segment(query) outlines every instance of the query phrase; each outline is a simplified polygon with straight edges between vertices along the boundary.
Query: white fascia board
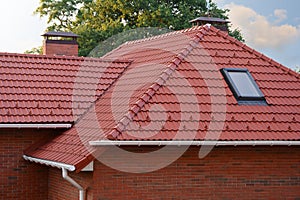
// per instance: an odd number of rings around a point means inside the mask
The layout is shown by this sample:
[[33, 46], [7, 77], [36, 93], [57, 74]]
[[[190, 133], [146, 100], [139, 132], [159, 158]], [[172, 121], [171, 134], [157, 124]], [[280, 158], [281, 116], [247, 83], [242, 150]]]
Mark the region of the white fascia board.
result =
[[72, 127], [72, 124], [0, 124], [0, 128], [16, 128], [20, 129], [21, 128], [30, 128], [45, 129], [43, 128], [48, 129], [65, 128], [67, 128], [67, 129]]
[[75, 171], [75, 166], [53, 161], [41, 159], [28, 156], [24, 155], [23, 154], [23, 158], [28, 161], [33, 162], [40, 164], [43, 164], [48, 166], [55, 167], [61, 169], [63, 168], [69, 171]]
[[217, 146], [298, 146], [300, 145], [300, 141], [118, 141], [104, 140], [101, 140], [97, 141], [91, 141], [88, 143], [92, 146], [145, 146], [163, 146], [167, 145], [174, 146], [198, 146], [205, 145], [212, 146], [210, 145]]

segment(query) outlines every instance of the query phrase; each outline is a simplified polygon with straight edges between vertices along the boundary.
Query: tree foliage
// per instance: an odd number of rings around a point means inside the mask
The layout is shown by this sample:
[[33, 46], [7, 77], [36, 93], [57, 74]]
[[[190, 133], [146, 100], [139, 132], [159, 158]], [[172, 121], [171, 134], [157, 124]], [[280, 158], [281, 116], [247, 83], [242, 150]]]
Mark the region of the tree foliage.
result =
[[[40, 0], [40, 4], [35, 13], [42, 17], [47, 17], [49, 26], [47, 30], [66, 31], [71, 31], [81, 36], [79, 39], [80, 50], [79, 54], [85, 56], [100, 42], [115, 34], [119, 33], [123, 31], [140, 27], [156, 27], [177, 30], [183, 29], [191, 26], [189, 20], [193, 19], [200, 16], [208, 15], [225, 19], [228, 19], [227, 12], [229, 11], [220, 9], [210, 0], [207, 4], [206, 0], [152, 0], [137, 0], [133, 1], [125, 0]], [[234, 36], [238, 36], [237, 39], [243, 39], [238, 29], [230, 32]]]
[[27, 50], [23, 53], [28, 54], [37, 54], [38, 55], [42, 54], [42, 50], [43, 52], [42, 47], [42, 46], [38, 47], [35, 47], [30, 50]]
[[242, 42], [245, 42], [245, 40], [242, 35], [240, 30], [237, 28], [233, 30], [229, 29], [229, 35], [233, 37]]

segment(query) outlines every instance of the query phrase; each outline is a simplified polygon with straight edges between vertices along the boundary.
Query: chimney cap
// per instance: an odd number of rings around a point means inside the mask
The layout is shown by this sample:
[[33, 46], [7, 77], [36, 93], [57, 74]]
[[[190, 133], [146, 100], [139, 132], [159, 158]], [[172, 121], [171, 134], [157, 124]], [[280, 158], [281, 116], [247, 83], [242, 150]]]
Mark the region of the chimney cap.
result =
[[71, 32], [62, 32], [50, 31], [40, 36], [51, 37], [68, 37], [77, 38], [80, 36]]
[[223, 19], [212, 17], [199, 17], [195, 19], [194, 19], [188, 22], [191, 22], [189, 23], [200, 22], [208, 22], [223, 23], [229, 23], [231, 22]]

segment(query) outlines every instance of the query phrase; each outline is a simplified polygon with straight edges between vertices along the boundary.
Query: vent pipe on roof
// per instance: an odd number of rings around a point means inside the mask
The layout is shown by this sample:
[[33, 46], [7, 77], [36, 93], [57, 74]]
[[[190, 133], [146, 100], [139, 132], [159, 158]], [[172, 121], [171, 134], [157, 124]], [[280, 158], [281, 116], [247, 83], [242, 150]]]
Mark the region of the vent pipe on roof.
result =
[[191, 20], [190, 23], [191, 23], [195, 26], [203, 26], [207, 24], [210, 24], [215, 27], [221, 30], [221, 31], [228, 32], [228, 23], [230, 23], [231, 22], [223, 19], [211, 17], [198, 17], [198, 18]]
[[43, 52], [44, 55], [57, 55], [74, 56], [78, 56], [78, 46], [77, 39], [79, 36], [71, 32], [56, 32], [52, 31], [46, 33], [42, 35], [44, 37]]

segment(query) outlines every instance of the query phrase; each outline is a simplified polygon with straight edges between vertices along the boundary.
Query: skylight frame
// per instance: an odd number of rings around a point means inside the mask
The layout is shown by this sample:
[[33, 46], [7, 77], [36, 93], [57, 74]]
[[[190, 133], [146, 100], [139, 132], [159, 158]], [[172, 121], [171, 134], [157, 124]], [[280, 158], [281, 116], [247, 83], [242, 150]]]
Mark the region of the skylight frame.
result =
[[[248, 69], [242, 68], [224, 68], [220, 70], [222, 74], [229, 87], [239, 104], [255, 105], [258, 104], [263, 105], [267, 105], [267, 103], [264, 95], [257, 84], [255, 80], [252, 76]], [[254, 91], [258, 94], [255, 96], [248, 96], [242, 95], [238, 88], [235, 81], [233, 79], [230, 74], [232, 72], [241, 73], [245, 73], [249, 79], [250, 82], [256, 91]]]

